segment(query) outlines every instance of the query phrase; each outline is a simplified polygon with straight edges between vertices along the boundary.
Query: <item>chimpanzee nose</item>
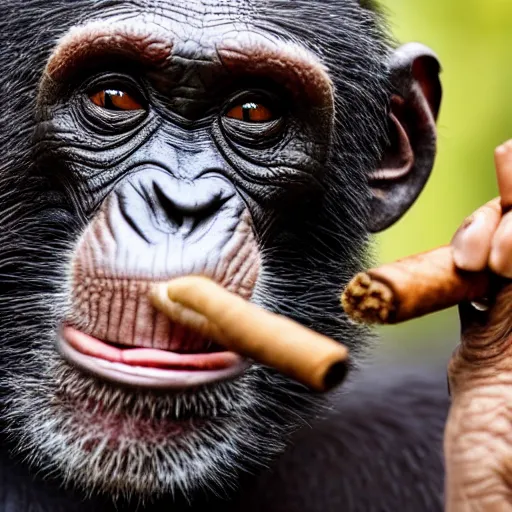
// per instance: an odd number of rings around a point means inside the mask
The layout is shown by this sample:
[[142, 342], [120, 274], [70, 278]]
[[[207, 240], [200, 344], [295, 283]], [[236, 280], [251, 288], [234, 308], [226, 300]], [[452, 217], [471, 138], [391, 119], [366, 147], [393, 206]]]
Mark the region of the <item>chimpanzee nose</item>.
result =
[[234, 193], [218, 186], [217, 180], [209, 180], [209, 183], [198, 183], [189, 185], [183, 184], [177, 187], [163, 187], [161, 182], [153, 181], [153, 193], [159, 209], [164, 215], [170, 227], [184, 234], [190, 234], [199, 226], [207, 223], [212, 220], [226, 202], [233, 197]]
[[[212, 172], [191, 180], [177, 178], [162, 170], [149, 168], [128, 178], [117, 186], [115, 195], [118, 205], [117, 212], [120, 217], [111, 219], [110, 224], [115, 232], [115, 240], [130, 240], [130, 244], [139, 244], [141, 239], [147, 243], [156, 245], [169, 243], [169, 237], [179, 236], [173, 241], [174, 247], [186, 238], [193, 242], [205, 237], [214, 237], [217, 231], [225, 233], [238, 218], [242, 204], [238, 198], [234, 185], [219, 173]], [[112, 209], [111, 217], [116, 215]], [[135, 233], [138, 238], [132, 238]]]

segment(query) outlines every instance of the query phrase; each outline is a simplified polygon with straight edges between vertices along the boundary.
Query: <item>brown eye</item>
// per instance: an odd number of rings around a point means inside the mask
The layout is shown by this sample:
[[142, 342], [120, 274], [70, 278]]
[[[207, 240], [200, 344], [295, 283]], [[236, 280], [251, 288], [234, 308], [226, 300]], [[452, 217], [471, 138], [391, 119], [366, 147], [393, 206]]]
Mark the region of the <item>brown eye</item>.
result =
[[102, 90], [90, 96], [91, 101], [96, 105], [105, 109], [118, 111], [141, 110], [143, 109], [142, 105], [130, 95], [124, 91], [112, 89], [105, 89], [107, 90]]
[[233, 107], [226, 115], [227, 117], [245, 122], [258, 123], [268, 122], [274, 120], [276, 116], [274, 114], [271, 110], [262, 104], [251, 102], [250, 102]]

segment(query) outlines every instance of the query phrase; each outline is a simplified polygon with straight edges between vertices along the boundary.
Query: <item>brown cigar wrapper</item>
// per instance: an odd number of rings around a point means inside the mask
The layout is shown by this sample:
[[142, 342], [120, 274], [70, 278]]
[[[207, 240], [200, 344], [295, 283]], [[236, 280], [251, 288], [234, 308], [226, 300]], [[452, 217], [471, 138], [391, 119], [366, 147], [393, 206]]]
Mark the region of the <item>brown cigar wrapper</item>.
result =
[[316, 391], [324, 392], [331, 389], [343, 381], [347, 372], [348, 362], [348, 351], [346, 347], [287, 318], [267, 311], [228, 291], [223, 287], [204, 277], [196, 276], [186, 276], [156, 286], [151, 294], [152, 304], [172, 319], [213, 338], [218, 343], [227, 349], [275, 369]]
[[451, 246], [445, 246], [434, 250], [408, 257], [359, 274], [350, 282], [342, 294], [341, 303], [347, 314], [356, 321], [373, 324], [395, 324], [449, 308], [465, 301], [476, 301], [483, 299], [489, 292], [491, 281], [491, 272], [467, 272], [459, 270], [454, 264]]

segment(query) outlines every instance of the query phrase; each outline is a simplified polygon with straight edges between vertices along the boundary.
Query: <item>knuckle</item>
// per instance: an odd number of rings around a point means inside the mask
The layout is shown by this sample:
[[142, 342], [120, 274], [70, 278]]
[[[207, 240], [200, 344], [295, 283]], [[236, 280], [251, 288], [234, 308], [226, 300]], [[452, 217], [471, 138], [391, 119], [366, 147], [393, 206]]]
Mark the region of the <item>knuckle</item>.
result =
[[488, 264], [490, 269], [495, 273], [507, 277], [511, 277], [510, 275], [512, 268], [512, 241], [498, 240], [497, 242], [492, 244], [492, 249], [490, 255]]
[[502, 212], [500, 198], [496, 198], [482, 206], [477, 212], [481, 212], [484, 215], [490, 220], [500, 219]]

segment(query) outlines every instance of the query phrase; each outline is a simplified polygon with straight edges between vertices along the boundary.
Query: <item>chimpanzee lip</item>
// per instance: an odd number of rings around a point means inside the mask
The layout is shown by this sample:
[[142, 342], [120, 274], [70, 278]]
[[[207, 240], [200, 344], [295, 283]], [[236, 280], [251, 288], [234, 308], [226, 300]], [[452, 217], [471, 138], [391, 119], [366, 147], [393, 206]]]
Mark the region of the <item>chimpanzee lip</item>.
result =
[[57, 347], [62, 356], [71, 364], [97, 377], [119, 384], [142, 388], [179, 389], [198, 386], [214, 382], [233, 378], [244, 372], [249, 367], [249, 362], [238, 354], [226, 351], [218, 351], [199, 353], [182, 353], [150, 348], [121, 348], [88, 335], [69, 325], [63, 324], [57, 340]]

